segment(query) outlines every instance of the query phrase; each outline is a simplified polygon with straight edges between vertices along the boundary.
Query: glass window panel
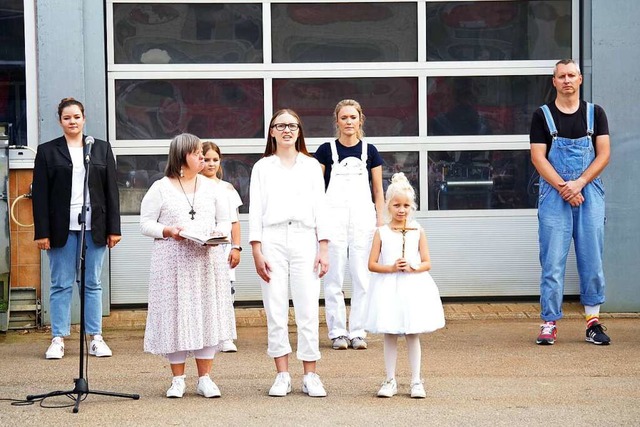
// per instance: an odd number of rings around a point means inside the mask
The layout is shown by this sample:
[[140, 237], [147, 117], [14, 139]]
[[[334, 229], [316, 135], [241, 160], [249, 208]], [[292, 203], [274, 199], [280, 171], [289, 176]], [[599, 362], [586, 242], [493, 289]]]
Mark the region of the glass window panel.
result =
[[529, 150], [494, 150], [490, 151], [433, 151], [428, 153], [428, 188], [429, 210], [501, 209], [518, 209], [535, 208], [537, 199], [537, 173], [531, 163]]
[[436, 77], [427, 79], [427, 130], [428, 135], [483, 135], [528, 134], [532, 115], [537, 108], [544, 103], [553, 100], [554, 94], [550, 76], [485, 76], [463, 77]]
[[418, 85], [417, 78], [410, 77], [400, 78], [360, 78], [338, 79], [273, 79], [274, 111], [281, 108], [291, 108], [300, 115], [304, 123], [305, 137], [330, 137], [334, 135], [335, 123], [333, 113], [335, 106], [341, 99], [348, 98], [356, 99], [362, 106], [366, 119], [364, 127], [367, 136], [418, 136]]
[[469, 2], [427, 2], [427, 59], [433, 61], [515, 60], [539, 60], [571, 57], [571, 35], [572, 31], [571, 0], [560, 0], [556, 1], [491, 1]]
[[388, 62], [417, 61], [417, 3], [397, 2], [375, 3], [321, 3], [272, 4], [272, 55], [274, 63], [360, 62]]
[[[122, 215], [138, 215], [140, 211], [140, 204], [149, 187], [156, 181], [164, 177], [164, 172], [167, 161], [167, 155], [117, 155], [117, 176], [120, 195], [120, 207]], [[240, 213], [248, 213], [249, 207], [249, 186], [252, 167], [262, 156], [262, 154], [223, 154], [222, 161], [222, 166], [224, 174], [223, 179], [231, 183], [240, 194], [243, 204], [240, 208]]]
[[263, 63], [262, 36], [262, 4], [236, 4], [214, 3], [207, 4], [147, 3], [122, 3], [113, 5], [114, 59], [116, 64], [184, 64], [207, 63]]
[[173, 80], [119, 80], [115, 82], [116, 102], [116, 139], [169, 139], [180, 133], [187, 132], [203, 138], [262, 138], [264, 134], [264, 88], [262, 79], [244, 79], [188, 80], [177, 79]]
[[224, 174], [223, 179], [231, 183], [238, 192], [242, 200], [243, 204], [239, 209], [240, 213], [249, 213], [249, 194], [251, 173], [253, 166], [262, 156], [262, 154], [223, 154], [222, 159], [222, 166]]
[[420, 189], [419, 156], [419, 152], [415, 151], [396, 151], [394, 152], [380, 152], [385, 164], [383, 166], [383, 188], [385, 193], [391, 181], [392, 175], [398, 172], [403, 172], [415, 190], [416, 198], [416, 204], [419, 211], [420, 207]]
[[140, 204], [149, 187], [156, 181], [164, 177], [164, 172], [167, 161], [167, 155], [118, 155], [116, 158], [117, 178], [120, 200], [120, 209], [122, 215], [136, 215], [140, 213]]
[[24, 5], [22, 1], [5, 2], [0, 9], [0, 122], [12, 124], [9, 136], [11, 144], [27, 145], [26, 85], [25, 68], [25, 42], [24, 19]]

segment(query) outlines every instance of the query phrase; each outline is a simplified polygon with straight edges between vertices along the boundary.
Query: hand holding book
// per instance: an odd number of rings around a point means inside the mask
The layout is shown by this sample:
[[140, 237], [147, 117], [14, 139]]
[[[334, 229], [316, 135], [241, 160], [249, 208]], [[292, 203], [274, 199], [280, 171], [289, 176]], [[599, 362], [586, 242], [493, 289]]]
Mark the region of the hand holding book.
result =
[[228, 236], [223, 234], [219, 232], [215, 232], [210, 235], [205, 235], [195, 232], [187, 230], [180, 230], [180, 236], [198, 243], [202, 245], [212, 246], [216, 246], [222, 244], [229, 244], [231, 243]]

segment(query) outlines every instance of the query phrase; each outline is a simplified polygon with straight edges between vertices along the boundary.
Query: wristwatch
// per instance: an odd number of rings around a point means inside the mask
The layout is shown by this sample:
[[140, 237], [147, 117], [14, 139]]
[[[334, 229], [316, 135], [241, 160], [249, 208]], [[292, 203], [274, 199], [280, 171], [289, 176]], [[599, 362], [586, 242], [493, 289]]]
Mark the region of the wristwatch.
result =
[[231, 249], [235, 249], [239, 251], [240, 252], [242, 251], [242, 247], [239, 245], [235, 245], [235, 244], [231, 246]]

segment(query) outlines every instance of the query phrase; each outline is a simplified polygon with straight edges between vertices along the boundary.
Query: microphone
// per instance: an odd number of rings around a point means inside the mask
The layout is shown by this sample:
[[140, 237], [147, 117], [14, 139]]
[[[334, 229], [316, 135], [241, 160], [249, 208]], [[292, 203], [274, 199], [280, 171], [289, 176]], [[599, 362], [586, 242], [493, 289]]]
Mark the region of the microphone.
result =
[[91, 153], [92, 147], [95, 141], [93, 137], [88, 135], [85, 139], [84, 154], [85, 152], [85, 162], [87, 165], [90, 161], [91, 157]]

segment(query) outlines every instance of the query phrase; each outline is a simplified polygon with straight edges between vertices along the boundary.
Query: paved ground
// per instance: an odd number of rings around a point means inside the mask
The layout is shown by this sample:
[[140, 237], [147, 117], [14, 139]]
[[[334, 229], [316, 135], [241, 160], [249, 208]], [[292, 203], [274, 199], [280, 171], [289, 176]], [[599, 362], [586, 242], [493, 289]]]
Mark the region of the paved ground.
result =
[[[71, 408], [46, 409], [37, 405], [17, 407], [0, 401], [0, 425], [100, 425], [239, 425], [460, 425], [489, 426], [515, 425], [574, 426], [594, 425], [603, 426], [640, 425], [640, 320], [639, 316], [609, 315], [605, 320], [614, 344], [605, 348], [585, 343], [583, 320], [574, 314], [559, 323], [559, 340], [554, 346], [541, 347], [534, 344], [539, 319], [526, 317], [526, 310], [513, 310], [513, 319], [482, 315], [480, 319], [464, 319], [462, 306], [458, 309], [461, 319], [448, 320], [446, 329], [422, 337], [423, 372], [428, 399], [416, 400], [408, 397], [409, 371], [404, 343], [400, 343], [398, 366], [399, 395], [390, 399], [376, 398], [375, 393], [384, 376], [381, 336], [370, 337], [370, 349], [363, 351], [332, 351], [326, 338], [322, 340], [322, 359], [319, 363], [319, 371], [329, 394], [327, 398], [310, 398], [300, 392], [302, 364], [294, 359], [290, 365], [295, 391], [285, 398], [269, 398], [267, 393], [274, 376], [273, 362], [266, 356], [266, 327], [239, 327], [238, 354], [220, 354], [214, 362], [213, 375], [223, 394], [221, 399], [206, 399], [195, 394], [195, 367], [188, 363], [187, 394], [183, 399], [168, 399], [163, 396], [170, 383], [170, 372], [165, 359], [142, 353], [142, 329], [110, 328], [105, 334], [115, 355], [105, 359], [89, 358], [88, 371], [90, 389], [141, 394], [138, 401], [91, 395], [82, 403], [78, 414], [71, 414]], [[73, 388], [73, 379], [78, 376], [78, 333], [67, 340], [67, 354], [62, 361], [47, 361], [42, 357], [50, 338], [46, 331], [25, 333], [11, 332], [0, 336], [0, 398], [16, 398], [56, 390]], [[66, 397], [47, 400], [48, 405], [70, 403]], [[489, 313], [488, 304], [479, 311]]]

